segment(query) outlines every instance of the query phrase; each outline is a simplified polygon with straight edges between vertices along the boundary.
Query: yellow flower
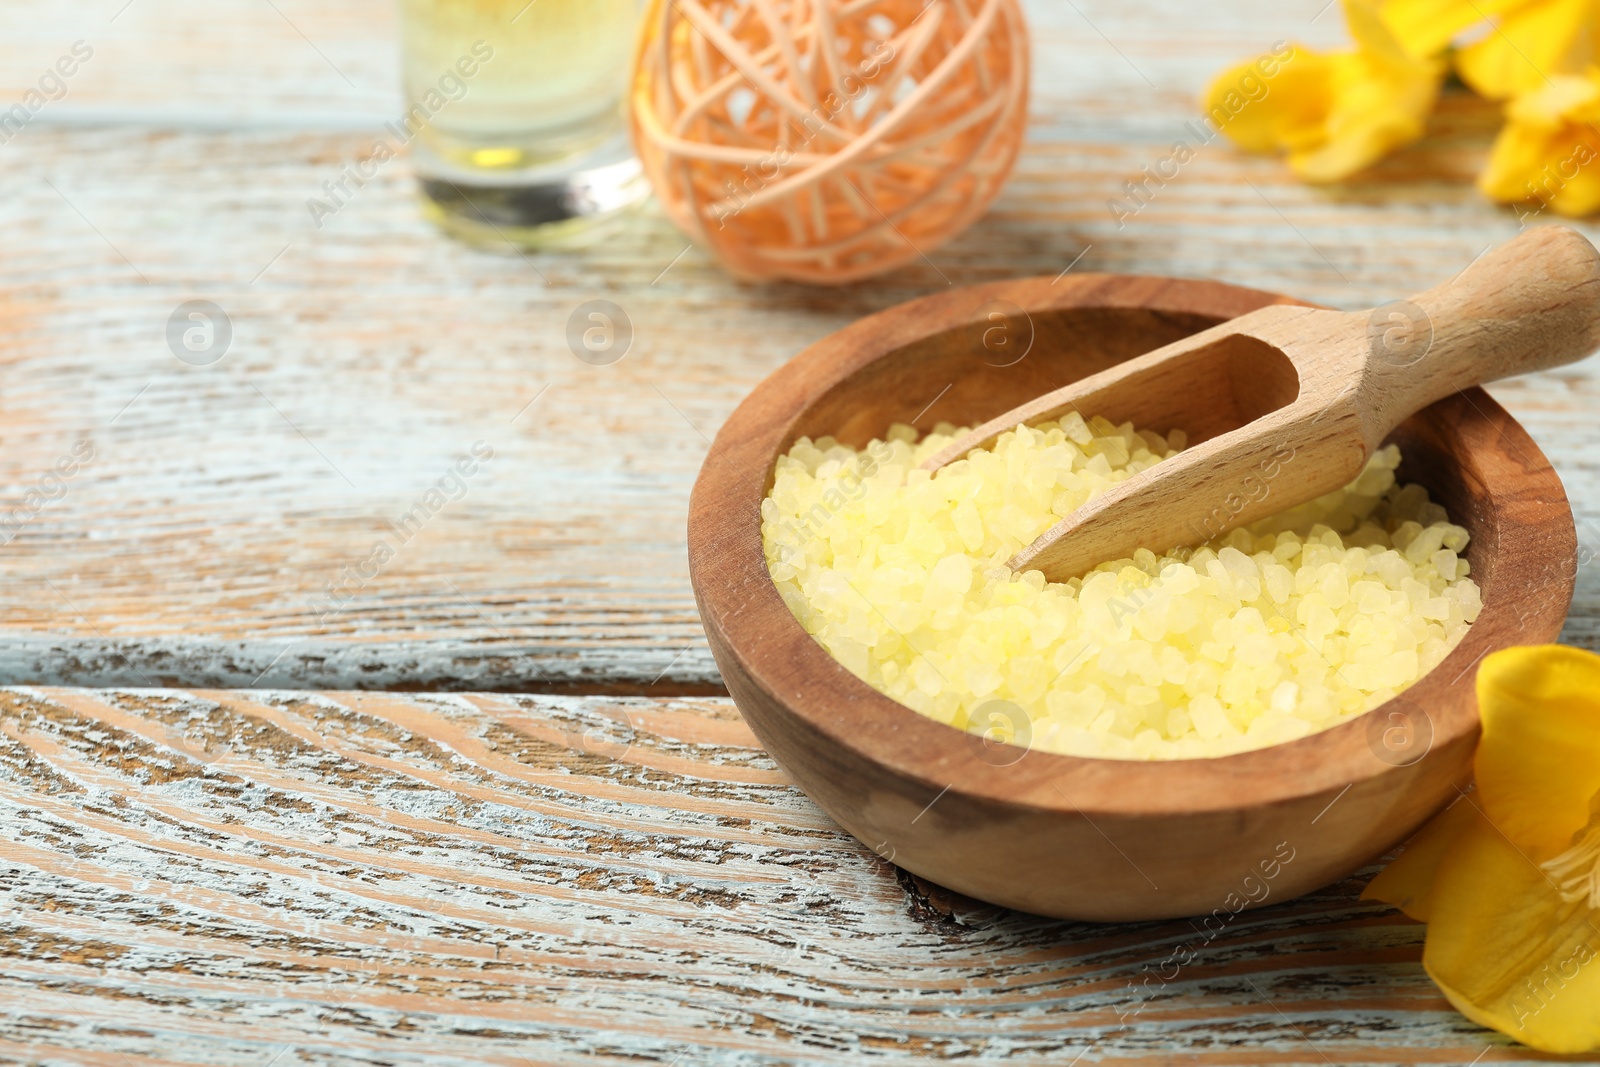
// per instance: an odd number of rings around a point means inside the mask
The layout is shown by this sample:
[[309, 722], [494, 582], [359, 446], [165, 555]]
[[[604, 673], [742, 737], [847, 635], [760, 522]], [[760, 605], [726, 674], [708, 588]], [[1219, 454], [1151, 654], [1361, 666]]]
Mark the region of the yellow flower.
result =
[[1600, 71], [1592, 67], [1583, 75], [1557, 75], [1541, 88], [1514, 100], [1506, 109], [1507, 122], [1499, 134], [1478, 184], [1487, 196], [1503, 202], [1536, 200], [1567, 216], [1582, 216], [1600, 209], [1600, 166], [1592, 166], [1600, 156]]
[[1389, 33], [1416, 59], [1438, 55], [1469, 30], [1475, 38], [1457, 50], [1454, 64], [1463, 81], [1480, 95], [1492, 99], [1504, 99], [1541, 88], [1555, 75], [1579, 71], [1595, 54], [1597, 11], [1593, 0], [1384, 0], [1380, 18]]
[[1477, 788], [1426, 827], [1368, 887], [1364, 896], [1390, 902], [1428, 925], [1423, 963], [1430, 976], [1459, 1012], [1537, 1049], [1561, 1054], [1600, 1050], [1600, 656], [1561, 645], [1507, 649], [1484, 659], [1477, 681], [1483, 732], [1476, 759]]
[[1207, 90], [1203, 103], [1212, 121], [1242, 147], [1256, 152], [1284, 151], [1295, 174], [1310, 182], [1340, 181], [1422, 136], [1444, 73], [1444, 61], [1431, 57], [1415, 58], [1398, 44], [1381, 22], [1375, 0], [1345, 0], [1345, 12], [1358, 47], [1351, 51], [1323, 54], [1295, 45], [1222, 73]]

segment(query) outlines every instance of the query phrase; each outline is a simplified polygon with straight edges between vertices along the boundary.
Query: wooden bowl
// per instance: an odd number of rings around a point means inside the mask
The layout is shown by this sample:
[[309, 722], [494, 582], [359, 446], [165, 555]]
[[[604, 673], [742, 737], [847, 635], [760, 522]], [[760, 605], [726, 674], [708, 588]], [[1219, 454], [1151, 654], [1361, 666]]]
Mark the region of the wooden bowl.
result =
[[719, 432], [694, 488], [689, 521], [690, 574], [710, 644], [736, 704], [769, 752], [820, 807], [879, 855], [931, 881], [982, 900], [1044, 915], [1103, 921], [1208, 915], [1208, 930], [1245, 908], [1292, 897], [1345, 877], [1407, 837], [1468, 783], [1479, 727], [1474, 690], [1475, 664], [1501, 646], [1552, 641], [1562, 628], [1575, 580], [1577, 538], [1558, 475], [1522, 427], [1481, 390], [1460, 393], [1413, 416], [1392, 436], [1404, 453], [1403, 478], [1422, 483], [1473, 536], [1467, 555], [1485, 602], [1481, 615], [1447, 659], [1404, 694], [1361, 717], [1298, 741], [1222, 758], [1147, 762], [1071, 757], [996, 744], [922, 716], [857, 680], [802, 628], [775, 590], [764, 561], [759, 514], [776, 459], [799, 437], [831, 435], [858, 448], [899, 420], [929, 431], [939, 420], [975, 425], [1037, 394], [1263, 305], [1295, 300], [1223, 284], [1146, 277], [1089, 274], [998, 283], [938, 294], [866, 318], [812, 346], [760, 384]]

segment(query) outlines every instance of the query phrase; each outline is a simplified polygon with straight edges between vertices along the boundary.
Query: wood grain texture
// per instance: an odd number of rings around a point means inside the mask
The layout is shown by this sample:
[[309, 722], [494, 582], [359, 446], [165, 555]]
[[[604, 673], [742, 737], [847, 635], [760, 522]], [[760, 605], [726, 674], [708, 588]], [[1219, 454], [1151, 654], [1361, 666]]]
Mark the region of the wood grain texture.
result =
[[0, 694], [0, 1064], [134, 1064], [884, 1064], [969, 1063], [1263, 1064], [1532, 1062], [1531, 1055], [1454, 1014], [1420, 971], [1421, 927], [1357, 898], [1364, 874], [1297, 901], [1241, 914], [1215, 932], [1188, 920], [1109, 927], [1047, 920], [983, 906], [907, 877], [832, 826], [771, 764], [727, 700], [284, 692], [93, 691], [11, 688]]
[[[78, 440], [94, 442], [94, 457], [0, 549], [0, 679], [34, 682], [712, 692], [721, 685], [691, 603], [683, 537], [689, 489], [711, 436], [748, 390], [795, 352], [862, 315], [950, 285], [1077, 269], [1222, 278], [1343, 307], [1369, 306], [1449, 275], [1516, 225], [1466, 185], [1494, 130], [1492, 107], [1449, 96], [1426, 141], [1350, 186], [1314, 191], [1289, 181], [1279, 165], [1209, 145], [1133, 217], [1108, 203], [1169, 152], [1214, 71], [1285, 36], [1321, 46], [1342, 36], [1321, 0], [1238, 0], [1206, 9], [1169, 0], [1028, 1], [1036, 57], [1030, 135], [1009, 189], [979, 226], [914, 269], [838, 293], [732, 283], [651, 208], [584, 253], [497, 260], [452, 245], [419, 222], [404, 160], [388, 165], [319, 230], [305, 208], [400, 110], [391, 2], [12, 1], [0, 6], [0, 106], [17, 101], [80, 39], [95, 53], [0, 156], [0, 507], [9, 516]], [[857, 845], [783, 780], [724, 699], [9, 689], [0, 702], [0, 1062], [33, 1064], [560, 1063], [1072, 1063], [1488, 1063], [1530, 1058], [1451, 1012], [1419, 969], [1421, 928], [1355, 899], [1361, 879], [1237, 918], [1215, 939], [1185, 921], [1099, 928], [995, 911], [915, 881]], [[1570, 640], [1600, 648], [1599, 375], [1582, 367], [1496, 389], [1558, 466], [1586, 523]], [[321, 619], [310, 602], [480, 439], [496, 456], [339, 615]], [[584, 366], [565, 347], [566, 317], [594, 296], [623, 303], [637, 330], [629, 356], [609, 369]], [[163, 338], [174, 307], [196, 297], [222, 304], [235, 326], [230, 353], [209, 368], [179, 363]]]
[[[1208, 143], [1132, 217], [1107, 206], [1188, 133], [1196, 92], [1221, 65], [1287, 37], [1322, 45], [1340, 37], [1336, 8], [1246, 0], [1206, 9], [1173, 3], [1030, 3], [1036, 83], [1029, 138], [1006, 194], [973, 230], [910, 270], [840, 292], [734, 284], [650, 207], [588, 252], [500, 259], [461, 249], [418, 220], [405, 161], [388, 165], [319, 230], [304, 203], [365, 153], [397, 107], [392, 6], [383, 0], [205, 5], [196, 0], [97, 0], [72, 7], [22, 0], [0, 7], [0, 101], [17, 99], [76, 39], [96, 53], [22, 132], [0, 147], [0, 507], [9, 513], [78, 439], [94, 441], [96, 457], [0, 551], [0, 678], [26, 682], [585, 690], [620, 686], [711, 693], [721, 685], [695, 616], [683, 551], [687, 493], [712, 435], [743, 395], [788, 357], [863, 314], [954, 285], [1075, 269], [1217, 278], [1343, 307], [1368, 307], [1452, 275], [1482, 249], [1515, 233], [1514, 214], [1485, 204], [1468, 184], [1497, 123], [1493, 106], [1447, 95], [1428, 139], [1347, 186], [1315, 190], [1290, 181], [1281, 165]], [[1600, 550], [1600, 371], [1583, 365], [1494, 388], [1551, 457], [1579, 514], [1585, 560]], [[497, 458], [336, 616], [323, 620], [311, 604], [477, 439], [494, 446]], [[566, 349], [565, 322], [578, 303], [599, 296], [622, 304], [636, 327], [633, 351], [613, 367], [587, 367]], [[233, 348], [209, 368], [178, 362], [163, 337], [174, 307], [194, 297], [217, 301], [234, 321]], [[1600, 566], [1583, 566], [1567, 640], [1600, 649]]]

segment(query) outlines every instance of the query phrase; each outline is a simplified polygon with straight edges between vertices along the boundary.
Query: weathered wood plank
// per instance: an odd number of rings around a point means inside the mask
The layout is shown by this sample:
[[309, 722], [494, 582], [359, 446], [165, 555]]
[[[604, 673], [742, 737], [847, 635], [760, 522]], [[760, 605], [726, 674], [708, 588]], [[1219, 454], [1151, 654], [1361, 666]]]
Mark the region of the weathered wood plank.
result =
[[[1286, 36], [1324, 45], [1341, 35], [1321, 1], [1242, 0], [1210, 9], [1155, 1], [1030, 2], [1038, 74], [1030, 147], [997, 210], [927, 266], [838, 294], [733, 284], [648, 210], [585, 253], [500, 259], [457, 248], [416, 220], [404, 162], [391, 164], [320, 230], [304, 208], [399, 108], [390, 2], [205, 4], [197, 0], [15, 1], [0, 8], [0, 109], [18, 99], [77, 39], [96, 53], [22, 133], [0, 145], [0, 519], [81, 439], [95, 454], [0, 550], [0, 679], [114, 684], [709, 692], [719, 685], [695, 618], [682, 557], [683, 506], [707, 439], [751, 385], [801, 347], [855, 317], [945, 285], [1073, 268], [1214, 276], [1353, 307], [1431, 284], [1516, 227], [1464, 186], [1494, 129], [1490, 108], [1449, 99], [1428, 142], [1341, 191], [1311, 191], [1214, 143], [1122, 225], [1106, 203], [1183, 135], [1195, 92], [1221, 65]], [[876, 1062], [1141, 1063], [1511, 1062], [1531, 1058], [1451, 1013], [1418, 967], [1421, 928], [1355, 899], [1363, 878], [1232, 920], [1216, 938], [1187, 922], [1094, 928], [997, 911], [916, 881], [844, 836], [784, 781], [722, 698], [12, 689], [0, 703], [0, 1063], [839, 1063]], [[1581, 369], [1497, 389], [1552, 454], [1580, 510], [1589, 561], [1600, 549], [1595, 372]], [[336, 616], [311, 604], [478, 439], [496, 454]], [[609, 369], [579, 364], [563, 341], [570, 310], [596, 295], [624, 304], [638, 331], [633, 351]], [[177, 362], [163, 339], [174, 306], [196, 297], [224, 305], [236, 331], [228, 356], [209, 368]], [[1600, 648], [1600, 577], [1585, 565], [1569, 637]]]
[[[96, 48], [67, 89], [1, 150], [0, 219], [8, 238], [0, 268], [1, 508], [24, 519], [0, 559], [0, 678], [29, 682], [487, 689], [714, 691], [719, 684], [689, 597], [682, 542], [686, 493], [710, 435], [752, 384], [801, 347], [858, 316], [943, 285], [1074, 268], [1221, 277], [1354, 307], [1446, 277], [1515, 223], [1464, 185], [1493, 130], [1493, 110], [1460, 97], [1447, 101], [1431, 139], [1359, 183], [1330, 193], [1294, 185], [1277, 166], [1212, 143], [1134, 217], [1118, 219], [1107, 203], [1186, 132], [1196, 90], [1223, 64], [1285, 35], [1326, 44], [1342, 34], [1325, 7], [1250, 0], [1212, 11], [1158, 3], [1031, 4], [1037, 69], [1033, 130], [1016, 179], [991, 216], [924, 267], [839, 293], [732, 283], [649, 210], [585, 253], [504, 259], [472, 253], [436, 236], [416, 218], [404, 161], [389, 165], [319, 230], [304, 203], [360, 155], [396, 104], [392, 5], [376, 0], [332, 7], [295, 1], [219, 8], [192, 0], [102, 0], [69, 8], [27, 0], [0, 9], [0, 101], [20, 97], [75, 39]], [[1594, 370], [1582, 368], [1501, 388], [1566, 475], [1592, 548], [1600, 549]], [[587, 367], [566, 350], [565, 320], [580, 302], [600, 295], [624, 305], [638, 333], [632, 352], [614, 367]], [[163, 338], [177, 304], [198, 297], [223, 305], [235, 329], [228, 355], [208, 368], [178, 362]], [[480, 439], [496, 452], [464, 492], [402, 546], [385, 525], [415, 507], [455, 458]], [[27, 494], [80, 439], [94, 443], [94, 459], [35, 513]], [[325, 615], [327, 587], [368, 562], [380, 537], [397, 553], [337, 614]], [[1569, 637], [1592, 648], [1600, 642], [1600, 578], [1585, 567]]]
[[287, 692], [90, 691], [10, 688], [0, 698], [0, 1062], [101, 1063], [858, 1063], [973, 1062], [1260, 1063], [1502, 1063], [1528, 1057], [1453, 1013], [1420, 972], [1421, 927], [1356, 898], [1365, 876], [1209, 928], [1198, 921], [1099, 926], [1038, 919], [969, 902], [912, 879], [838, 831], [769, 763], [727, 700]]
[[[95, 455], [0, 552], [0, 677], [31, 682], [505, 689], [672, 685], [706, 693], [718, 684], [689, 596], [683, 547], [684, 501], [709, 437], [750, 386], [801, 347], [858, 316], [941, 285], [1060, 270], [1088, 248], [1077, 268], [1219, 277], [1355, 307], [1446, 277], [1516, 225], [1451, 177], [1471, 172], [1492, 125], [1482, 106], [1461, 98], [1448, 103], [1432, 140], [1359, 185], [1332, 194], [1292, 184], [1275, 165], [1211, 146], [1120, 230], [1105, 205], [1122, 180], [1165, 150], [1155, 135], [1111, 143], [1074, 140], [1045, 123], [995, 213], [923, 268], [839, 293], [735, 285], [681, 241], [651, 212], [584, 254], [505, 259], [469, 252], [434, 236], [414, 215], [404, 165], [391, 166], [319, 232], [302, 205], [362, 145], [354, 135], [32, 128], [8, 146], [0, 190], [8, 253], [0, 264], [0, 359], [6, 367], [0, 500], [11, 514], [77, 440], [93, 441]], [[1600, 547], [1600, 433], [1589, 414], [1600, 399], [1600, 369], [1584, 366], [1495, 388], [1549, 452], [1567, 483], [1591, 554]], [[565, 319], [580, 302], [601, 295], [625, 306], [638, 332], [633, 352], [613, 367], [588, 367], [566, 349]], [[182, 364], [165, 347], [165, 322], [179, 302], [200, 296], [226, 307], [236, 330], [230, 353], [208, 368]], [[403, 545], [387, 524], [405, 515], [476, 441], [495, 449], [464, 491]], [[1600, 575], [1584, 568], [1568, 639], [1600, 648]], [[367, 563], [379, 538], [396, 552], [339, 613], [324, 617], [326, 587]]]
[[[395, 5], [379, 0], [349, 0], [336, 6], [300, 0], [218, 6], [202, 0], [88, 0], [70, 6], [46, 0], [11, 0], [0, 13], [0, 99], [20, 98], [74, 41], [83, 40], [95, 54], [69, 81], [69, 92], [43, 112], [48, 121], [125, 123], [201, 128], [371, 128], [396, 114], [399, 72]], [[1128, 128], [1154, 128], [1170, 118], [1189, 118], [1197, 88], [1216, 74], [1220, 64], [1257, 54], [1279, 38], [1325, 47], [1346, 39], [1336, 12], [1324, 9], [1322, 0], [1237, 0], [1202, 12], [1161, 0], [1077, 0], [1070, 4], [1034, 1], [1025, 5], [1035, 45], [1035, 94], [1048, 103], [1071, 102], [1070, 111], [1035, 110], [1046, 120], [1100, 125], [1116, 139]]]

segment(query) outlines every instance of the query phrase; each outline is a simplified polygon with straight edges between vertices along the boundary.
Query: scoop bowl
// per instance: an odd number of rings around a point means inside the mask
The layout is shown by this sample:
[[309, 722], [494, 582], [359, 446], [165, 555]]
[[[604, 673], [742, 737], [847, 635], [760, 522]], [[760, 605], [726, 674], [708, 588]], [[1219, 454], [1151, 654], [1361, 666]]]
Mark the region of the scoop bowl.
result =
[[1553, 640], [1562, 627], [1574, 587], [1578, 552], [1571, 511], [1555, 471], [1522, 427], [1479, 388], [1453, 394], [1409, 418], [1388, 438], [1403, 449], [1402, 479], [1421, 483], [1472, 536], [1467, 554], [1485, 606], [1464, 639], [1440, 665], [1398, 697], [1351, 721], [1294, 742], [1220, 758], [1142, 762], [1057, 755], [996, 742], [922, 717], [848, 673], [796, 620], [770, 580], [763, 552], [759, 511], [777, 459], [800, 437], [830, 435], [859, 448], [900, 421], [927, 433], [939, 421], [975, 426], [1034, 397], [1263, 306], [1303, 303], [1284, 296], [1211, 282], [1085, 274], [995, 283], [937, 294], [869, 316], [808, 348], [757, 387], [719, 431], [692, 494], [688, 532], [691, 579], [709, 642], [736, 705], [773, 758], [826, 813], [884, 859], [950, 889], [1000, 905], [1055, 917], [1115, 921], [1205, 915], [1220, 923], [1239, 910], [1294, 897], [1343, 878], [1406, 838], [1467, 786], [1479, 728], [1473, 682], [1476, 662], [1499, 647]]

